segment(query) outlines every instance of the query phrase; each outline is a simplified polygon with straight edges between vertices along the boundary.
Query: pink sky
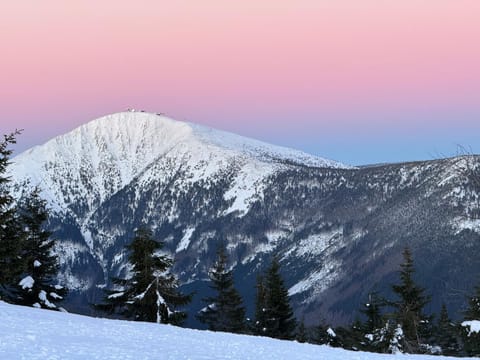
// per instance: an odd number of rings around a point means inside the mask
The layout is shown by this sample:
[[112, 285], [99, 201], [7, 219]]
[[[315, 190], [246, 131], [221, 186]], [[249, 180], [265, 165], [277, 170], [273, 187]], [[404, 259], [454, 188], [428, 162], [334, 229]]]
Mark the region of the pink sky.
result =
[[0, 5], [0, 131], [5, 132], [17, 127], [25, 129], [18, 149], [40, 143], [98, 116], [132, 107], [165, 112], [180, 120], [186, 119], [352, 163], [406, 160], [424, 158], [435, 152], [452, 153], [457, 142], [480, 152], [480, 142], [472, 135], [480, 129], [480, 0], [376, 0], [216, 1], [84, 0], [80, 1], [24, 0], [4, 2]]

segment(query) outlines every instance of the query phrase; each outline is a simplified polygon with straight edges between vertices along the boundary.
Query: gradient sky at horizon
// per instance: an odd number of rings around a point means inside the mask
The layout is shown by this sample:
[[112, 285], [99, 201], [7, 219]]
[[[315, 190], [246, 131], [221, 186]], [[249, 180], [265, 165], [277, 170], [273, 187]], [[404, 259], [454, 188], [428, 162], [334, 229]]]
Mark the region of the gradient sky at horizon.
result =
[[453, 155], [460, 144], [471, 152], [480, 153], [480, 0], [265, 0], [234, 2], [219, 0], [178, 0], [96, 1], [24, 0], [1, 2], [0, 8], [0, 132], [5, 133], [15, 128], [25, 128], [16, 150], [21, 151], [102, 115], [130, 108], [164, 112], [176, 119], [195, 122], [352, 164], [405, 161]]

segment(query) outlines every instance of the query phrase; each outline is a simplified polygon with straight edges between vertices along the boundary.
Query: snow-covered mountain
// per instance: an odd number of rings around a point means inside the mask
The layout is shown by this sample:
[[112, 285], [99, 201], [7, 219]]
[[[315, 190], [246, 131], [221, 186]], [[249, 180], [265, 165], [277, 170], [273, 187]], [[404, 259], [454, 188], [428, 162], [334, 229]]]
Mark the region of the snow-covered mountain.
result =
[[336, 162], [200, 126], [176, 121], [162, 115], [139, 112], [124, 112], [103, 117], [15, 157], [11, 169], [14, 195], [19, 197], [26, 188], [38, 186], [52, 209], [50, 226], [59, 240], [56, 250], [61, 257], [61, 278], [72, 291], [66, 306], [73, 310], [88, 312], [88, 303], [96, 300], [111, 277], [126, 272], [125, 246], [131, 239], [135, 228], [143, 224], [150, 226], [158, 238], [166, 242], [165, 250], [176, 257], [175, 271], [187, 288], [198, 291], [189, 313], [201, 309], [200, 300], [208, 289], [204, 280], [219, 243], [226, 243], [239, 285], [250, 309], [253, 302], [255, 276], [267, 265], [273, 254], [279, 256], [289, 290], [299, 314], [305, 315], [307, 323], [315, 323], [321, 316], [338, 323], [352, 319], [355, 310], [373, 288], [385, 289], [388, 282], [394, 280], [402, 248], [407, 245], [411, 246], [420, 269], [419, 277], [434, 293], [434, 309], [445, 301], [452, 310], [459, 310], [465, 299], [449, 288], [466, 292], [473, 287], [477, 274], [471, 269], [480, 269], [480, 249], [475, 245], [480, 239], [480, 163], [476, 156], [433, 161], [354, 168]]
[[[102, 319], [11, 305], [0, 302], [0, 311], [2, 318], [0, 325], [0, 359], [61, 359], [65, 360], [82, 359], [156, 359], [225, 360], [271, 359], [275, 360], [286, 359], [373, 360], [385, 360], [392, 359], [393, 355], [355, 352], [315, 345], [258, 337], [225, 333], [184, 329], [168, 325]], [[439, 357], [402, 354], [402, 360], [433, 360]], [[441, 357], [446, 360], [455, 358]]]
[[[140, 176], [147, 182], [149, 176], [168, 176], [168, 174], [152, 174], [148, 169], [163, 161], [167, 173], [168, 163], [176, 162], [188, 167], [192, 182], [208, 178], [233, 163], [244, 166], [243, 173], [247, 173], [252, 181], [262, 178], [282, 167], [278, 164], [288, 163], [317, 167], [346, 168], [347, 166], [337, 162], [313, 156], [299, 151], [272, 145], [233, 134], [194, 124], [177, 121], [160, 114], [129, 111], [110, 115], [92, 121], [66, 134], [55, 138], [41, 146], [37, 146], [15, 157], [12, 172], [15, 178], [28, 180], [32, 186], [40, 186], [52, 206], [59, 212], [72, 211], [78, 216], [70, 205], [74, 202], [79, 206], [88, 208], [87, 217], [101, 203]], [[75, 197], [64, 197], [68, 193]]]

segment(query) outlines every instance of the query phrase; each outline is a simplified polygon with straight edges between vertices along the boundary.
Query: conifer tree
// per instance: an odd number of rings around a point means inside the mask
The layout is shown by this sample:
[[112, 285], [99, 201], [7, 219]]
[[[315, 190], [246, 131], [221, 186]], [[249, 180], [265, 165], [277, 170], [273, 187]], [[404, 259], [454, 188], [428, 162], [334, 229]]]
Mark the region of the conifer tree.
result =
[[96, 305], [97, 309], [118, 313], [129, 319], [137, 321], [143, 321], [161, 323], [179, 324], [187, 317], [183, 311], [176, 311], [176, 307], [185, 305], [191, 300], [191, 296], [181, 294], [178, 289], [178, 281], [169, 271], [174, 262], [168, 257], [163, 255], [158, 255], [158, 251], [163, 247], [163, 243], [154, 240], [151, 231], [141, 227], [135, 232], [135, 236], [131, 244], [126, 246], [129, 251], [129, 262], [132, 268], [132, 276], [126, 279], [116, 278], [112, 280], [116, 288], [112, 290], [106, 290], [105, 304]]
[[386, 321], [382, 314], [382, 310], [385, 305], [385, 301], [380, 298], [378, 294], [375, 292], [369, 295], [369, 300], [360, 311], [362, 313], [366, 316], [366, 320], [361, 327], [363, 338], [361, 343], [362, 349], [372, 352], [378, 352], [382, 353], [387, 351], [388, 346], [388, 342], [386, 338]]
[[480, 286], [476, 286], [478, 287], [475, 287], [474, 294], [468, 298], [468, 307], [464, 314], [465, 321], [466, 320], [480, 320]]
[[328, 329], [330, 329], [330, 327], [323, 318], [321, 320], [317, 326], [315, 326], [313, 335], [312, 340], [313, 344], [324, 345], [330, 345], [331, 337], [328, 332]]
[[332, 347], [341, 347], [343, 346], [342, 339], [339, 338], [337, 334], [336, 330], [333, 329], [333, 327], [328, 327], [326, 331], [327, 335], [328, 342], [326, 343]]
[[331, 347], [340, 347], [349, 350], [358, 351], [360, 347], [361, 336], [360, 331], [360, 326], [358, 321], [356, 321], [347, 327], [343, 327], [331, 328], [329, 332], [332, 339], [330, 343]]
[[[343, 337], [342, 339], [337, 336], [337, 332], [324, 320], [326, 319], [321, 319], [318, 325], [313, 328], [313, 332], [311, 341], [315, 344], [322, 345], [328, 345], [334, 347], [343, 347]], [[347, 334], [348, 330], [343, 328], [339, 330], [343, 336]]]
[[267, 331], [266, 324], [266, 295], [264, 283], [264, 279], [262, 275], [258, 275], [256, 282], [256, 288], [255, 311], [255, 319], [253, 325], [252, 333], [255, 335], [261, 335], [259, 336], [265, 335], [266, 329]]
[[468, 298], [468, 307], [464, 314], [464, 320], [468, 323], [462, 322], [460, 329], [461, 338], [463, 341], [463, 347], [465, 352], [467, 356], [480, 356], [480, 333], [471, 330], [471, 326], [468, 322], [471, 321], [480, 321], [480, 285], [475, 288], [474, 294]]
[[265, 290], [265, 326], [266, 330], [264, 334], [270, 337], [282, 339], [293, 339], [296, 326], [296, 321], [293, 315], [293, 311], [289, 303], [288, 291], [280, 274], [280, 267], [278, 259], [275, 256], [271, 264], [266, 273], [264, 286]]
[[66, 289], [56, 283], [55, 279], [58, 271], [58, 260], [57, 256], [53, 254], [54, 240], [50, 239], [52, 233], [44, 229], [44, 225], [48, 218], [48, 214], [45, 200], [41, 199], [39, 190], [37, 187], [27, 198], [23, 200], [19, 206], [19, 217], [23, 230], [25, 238], [23, 243], [22, 258], [24, 262], [24, 269], [21, 281], [17, 284], [18, 292], [18, 304], [51, 309], [58, 309], [56, 303], [60, 302], [66, 294]]
[[307, 336], [305, 324], [304, 319], [303, 317], [300, 323], [299, 323], [296, 335], [296, 340], [301, 343], [304, 343], [308, 341]]
[[358, 319], [356, 319], [349, 328], [343, 328], [337, 329], [336, 333], [341, 337], [344, 348], [349, 349], [356, 351], [363, 350], [365, 346], [365, 338], [363, 330], [363, 326], [362, 322]]
[[10, 146], [16, 143], [16, 136], [20, 134], [19, 130], [8, 135], [4, 135], [4, 139], [0, 144], [0, 298], [7, 301], [14, 301], [16, 298], [15, 287], [23, 270], [23, 261], [21, 255], [21, 251], [23, 244], [23, 235], [15, 208], [13, 206], [13, 198], [10, 196], [8, 187], [10, 180], [6, 173], [7, 168], [10, 162], [10, 157], [12, 153]]
[[389, 342], [388, 353], [394, 354], [405, 353], [403, 346], [405, 344], [409, 344], [405, 340], [404, 332], [400, 324], [391, 323], [387, 322], [385, 330], [386, 338]]
[[208, 305], [196, 316], [201, 322], [207, 324], [210, 330], [215, 331], [221, 331], [235, 333], [241, 333], [245, 331], [245, 310], [243, 306], [241, 297], [234, 286], [233, 275], [232, 271], [227, 269], [227, 264], [228, 260], [225, 252], [225, 248], [222, 245], [217, 252], [217, 260], [210, 272], [209, 277], [212, 283], [211, 287], [215, 292], [215, 296], [203, 299]]
[[447, 309], [445, 304], [442, 304], [442, 306], [437, 323], [435, 330], [435, 340], [436, 344], [441, 348], [442, 355], [451, 356], [458, 355], [460, 350], [458, 341], [456, 328], [449, 317]]
[[363, 326], [364, 332], [367, 334], [372, 334], [378, 329], [382, 328], [384, 324], [384, 320], [382, 314], [382, 310], [384, 303], [380, 298], [376, 292], [369, 294], [369, 299], [368, 303], [364, 304], [364, 308], [360, 311], [366, 316], [366, 320]]
[[429, 339], [432, 317], [424, 315], [424, 307], [430, 301], [429, 297], [425, 295], [425, 290], [414, 282], [413, 277], [415, 271], [411, 252], [409, 248], [405, 248], [403, 253], [404, 261], [401, 265], [400, 276], [400, 283], [391, 287], [399, 300], [390, 303], [394, 308], [394, 312], [393, 317], [402, 330], [403, 347], [404, 351], [411, 353], [418, 353], [422, 352], [427, 340]]
[[460, 332], [463, 345], [462, 351], [461, 355], [465, 355], [471, 357], [480, 357], [480, 334], [478, 331], [477, 326], [470, 322], [473, 320], [468, 320], [462, 323], [459, 328], [459, 332]]

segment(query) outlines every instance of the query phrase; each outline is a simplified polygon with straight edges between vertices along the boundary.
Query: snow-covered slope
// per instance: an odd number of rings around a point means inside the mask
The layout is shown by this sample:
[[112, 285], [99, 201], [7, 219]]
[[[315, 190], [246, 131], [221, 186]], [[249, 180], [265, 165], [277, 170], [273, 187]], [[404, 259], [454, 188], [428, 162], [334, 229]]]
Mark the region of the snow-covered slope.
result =
[[[249, 176], [248, 182], [255, 181], [269, 175], [283, 163], [291, 163], [316, 167], [348, 168], [348, 166], [298, 151], [272, 145], [233, 134], [194, 124], [177, 121], [160, 114], [129, 111], [109, 115], [92, 121], [64, 135], [56, 137], [45, 144], [28, 150], [14, 158], [11, 170], [13, 179], [20, 181], [24, 189], [26, 182], [31, 186], [39, 186], [44, 196], [54, 210], [61, 213], [70, 210], [77, 217], [81, 214], [87, 217], [104, 201], [144, 172], [156, 162], [181, 163], [184, 169], [187, 165], [191, 170], [189, 176], [193, 181], [207, 178], [232, 163], [233, 159], [240, 161], [246, 168], [242, 171]], [[164, 176], [167, 174], [158, 174], [158, 167], [154, 176]], [[160, 170], [170, 170], [167, 165]]]
[[[77, 359], [169, 359], [212, 360], [216, 359], [247, 360], [270, 359], [274, 360], [287, 359], [371, 360], [392, 359], [391, 355], [352, 352], [328, 347], [242, 335], [185, 329], [172, 326], [146, 323], [101, 319], [37, 309], [10, 305], [0, 302], [0, 358], [12, 360], [19, 359], [60, 359], [64, 360]], [[439, 357], [411, 355], [401, 355], [402, 359], [434, 360]]]
[[[82, 240], [66, 239], [56, 247], [61, 257], [66, 281], [70, 288], [82, 290], [92, 286], [92, 281], [72, 276], [70, 269], [79, 258], [89, 257], [102, 268], [107, 279], [111, 260], [104, 257], [108, 247], [114, 245], [116, 236], [123, 234], [125, 230], [100, 234], [98, 220], [93, 218], [95, 213], [121, 190], [135, 184], [135, 194], [129, 206], [136, 207], [135, 199], [143, 198], [147, 188], [159, 193], [174, 185], [176, 194], [190, 191], [197, 186], [215, 186], [222, 182], [223, 200], [230, 204], [217, 215], [227, 215], [233, 212], [246, 213], [254, 200], [261, 198], [267, 179], [277, 172], [298, 166], [338, 168], [348, 168], [348, 166], [291, 149], [275, 146], [229, 133], [171, 119], [161, 114], [127, 111], [106, 116], [92, 121], [64, 135], [56, 137], [45, 144], [28, 150], [14, 158], [10, 170], [14, 186], [14, 195], [18, 197], [37, 185], [62, 227], [67, 222], [80, 230]], [[172, 219], [176, 217], [175, 208], [171, 207], [165, 215]], [[185, 237], [177, 251], [184, 249], [189, 240]], [[154, 202], [147, 205], [152, 213], [158, 205]]]

